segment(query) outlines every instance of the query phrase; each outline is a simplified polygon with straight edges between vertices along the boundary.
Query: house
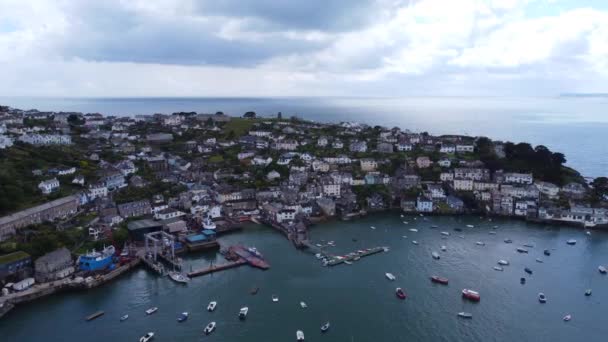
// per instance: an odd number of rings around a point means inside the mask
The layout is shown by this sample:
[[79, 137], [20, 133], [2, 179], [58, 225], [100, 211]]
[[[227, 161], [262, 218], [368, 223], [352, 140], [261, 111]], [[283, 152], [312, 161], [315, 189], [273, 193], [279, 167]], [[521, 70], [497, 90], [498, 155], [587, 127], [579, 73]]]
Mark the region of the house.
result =
[[473, 190], [478, 191], [482, 191], [495, 190], [499, 188], [499, 183], [480, 181], [474, 181], [473, 186]]
[[272, 161], [273, 159], [270, 157], [255, 156], [251, 161], [251, 165], [261, 166], [265, 166], [269, 165]]
[[281, 174], [278, 172], [274, 170], [271, 170], [266, 176], [267, 180], [272, 181], [281, 177]]
[[464, 211], [464, 202], [459, 198], [455, 196], [451, 195], [450, 195], [446, 197], [446, 203], [450, 209], [456, 212], [460, 212]]
[[57, 170], [57, 175], [61, 176], [66, 175], [70, 175], [75, 173], [76, 172], [76, 168], [74, 167], [69, 168], [61, 169]]
[[536, 186], [532, 185], [525, 186], [519, 185], [521, 186], [511, 185], [505, 185], [503, 184], [500, 189], [501, 193], [509, 196], [517, 198], [538, 199], [540, 195], [540, 193]]
[[24, 278], [30, 274], [31, 270], [31, 256], [23, 251], [14, 252], [0, 256], [0, 282], [4, 282], [8, 277], [12, 278], [16, 280]]
[[154, 133], [152, 134], [148, 134], [146, 137], [147, 142], [154, 144], [167, 143], [173, 141], [173, 134], [169, 133]]
[[440, 173], [440, 180], [444, 182], [452, 181], [454, 179], [454, 175], [453, 172], [444, 172]]
[[426, 186], [427, 190], [430, 194], [432, 199], [437, 199], [441, 200], [446, 198], [446, 195], [444, 190], [441, 184], [427, 184]]
[[356, 141], [352, 141], [349, 146], [349, 150], [352, 152], [366, 152], [367, 150], [367, 143], [366, 141], [362, 141], [354, 140]]
[[290, 209], [282, 209], [277, 212], [275, 217], [276, 221], [280, 223], [288, 221], [293, 221], [295, 218], [296, 214], [296, 210]]
[[505, 173], [504, 176], [504, 181], [505, 183], [518, 184], [532, 184], [533, 182], [533, 175], [530, 173]]
[[5, 135], [0, 135], [0, 149], [4, 149], [13, 146], [13, 139]]
[[35, 274], [35, 280], [40, 283], [53, 281], [65, 278], [71, 275], [75, 272], [74, 262], [70, 253], [69, 250], [64, 247], [51, 252], [50, 252], [35, 260], [34, 264]]
[[273, 133], [269, 131], [257, 130], [255, 130], [249, 131], [248, 135], [259, 137], [268, 137]]
[[454, 179], [467, 179], [479, 181], [486, 181], [490, 179], [490, 173], [488, 169], [482, 168], [454, 168]]
[[317, 160], [316, 160], [312, 162], [312, 167], [313, 171], [318, 172], [328, 172], [330, 168], [330, 167], [329, 163], [323, 161]]
[[299, 145], [297, 141], [293, 140], [283, 140], [279, 141], [276, 141], [272, 143], [271, 148], [277, 150], [286, 150], [293, 151], [297, 149], [298, 145]]
[[254, 156], [255, 156], [255, 152], [251, 151], [244, 151], [246, 152], [241, 152], [237, 154], [237, 158], [238, 160], [242, 160], [250, 158]]
[[394, 148], [392, 144], [385, 142], [378, 143], [376, 151], [378, 152], [381, 153], [392, 153], [394, 152]]
[[185, 213], [175, 209], [171, 208], [166, 208], [155, 213], [154, 215], [154, 219], [163, 221], [166, 220], [185, 215]]
[[442, 158], [438, 161], [438, 165], [441, 167], [445, 168], [449, 168], [451, 166], [451, 162], [450, 159], [446, 158]]
[[324, 136], [317, 138], [317, 146], [322, 147], [326, 147], [328, 144], [328, 138]]
[[117, 205], [118, 211], [121, 217], [126, 218], [142, 216], [152, 213], [152, 208], [149, 200], [145, 199], [147, 200], [142, 200], [125, 203]]
[[71, 136], [67, 135], [49, 134], [26, 134], [19, 137], [18, 140], [25, 143], [35, 145], [69, 145], [72, 143]]
[[425, 156], [421, 156], [416, 159], [416, 164], [418, 168], [426, 168], [430, 167], [432, 163], [429, 157]]
[[474, 181], [469, 179], [454, 179], [453, 182], [453, 188], [457, 191], [473, 191], [473, 187]]
[[332, 142], [332, 148], [335, 149], [340, 149], [344, 148], [344, 145], [342, 141], [338, 139], [337, 139]]
[[110, 172], [106, 172], [106, 176], [102, 178], [104, 184], [109, 191], [122, 188], [126, 186], [127, 186], [123, 174], [117, 171], [108, 171]]
[[85, 182], [84, 176], [80, 175], [78, 175], [72, 180], [72, 184], [76, 184], [82, 186], [84, 186]]
[[42, 191], [43, 194], [47, 195], [53, 192], [54, 191], [59, 189], [60, 185], [59, 181], [55, 178], [52, 179], [43, 181], [42, 181], [38, 184], [38, 188]]
[[564, 195], [573, 199], [580, 199], [584, 197], [586, 193], [586, 189], [582, 184], [573, 182], [568, 184], [561, 188], [561, 191]]
[[537, 181], [534, 183], [540, 193], [550, 199], [554, 199], [558, 197], [559, 195], [560, 187], [550, 182]]
[[456, 146], [452, 144], [441, 144], [439, 152], [442, 153], [454, 153], [456, 150]]
[[91, 199], [100, 198], [106, 197], [108, 193], [108, 188], [102, 183], [98, 183], [94, 184], [90, 184], [89, 187], [89, 196]]
[[419, 196], [416, 201], [416, 210], [419, 212], [432, 212], [433, 210], [433, 203], [432, 199], [429, 198], [424, 196]]
[[378, 165], [377, 161], [373, 160], [375, 159], [367, 158], [364, 158], [360, 159], [360, 164], [361, 170], [365, 172], [374, 171], [377, 169]]
[[332, 178], [330, 177], [326, 177], [321, 180], [322, 190], [324, 195], [331, 197], [340, 197], [341, 189], [341, 184], [339, 183], [334, 182]]
[[470, 144], [457, 144], [456, 147], [456, 152], [459, 153], [473, 153], [474, 151], [474, 145]]

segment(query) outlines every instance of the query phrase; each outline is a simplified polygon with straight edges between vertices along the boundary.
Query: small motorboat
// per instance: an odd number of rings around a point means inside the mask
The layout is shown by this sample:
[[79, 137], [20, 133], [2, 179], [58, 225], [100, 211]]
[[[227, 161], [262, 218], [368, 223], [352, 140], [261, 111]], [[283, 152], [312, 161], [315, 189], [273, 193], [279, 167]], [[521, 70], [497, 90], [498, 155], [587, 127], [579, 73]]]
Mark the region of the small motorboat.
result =
[[154, 332], [149, 332], [147, 333], [138, 340], [141, 342], [146, 342], [151, 341], [154, 337]]
[[567, 322], [571, 320], [572, 318], [573, 317], [569, 314], [563, 317], [563, 321], [566, 321]]
[[438, 226], [436, 225], [432, 225], [431, 228], [434, 229], [438, 228]]
[[406, 295], [404, 291], [400, 288], [396, 288], [396, 296], [400, 299], [406, 299]]
[[527, 283], [526, 282], [526, 278], [522, 277], [520, 279], [520, 283], [523, 284]]
[[546, 303], [547, 300], [545, 294], [543, 293], [539, 293], [538, 295], [538, 299], [540, 303]]
[[520, 253], [525, 253], [527, 254], [528, 252], [529, 251], [523, 248], [517, 248], [516, 251]]
[[273, 294], [272, 297], [272, 301], [274, 302], [278, 302], [279, 300], [278, 296], [277, 296]]
[[305, 339], [303, 331], [299, 330], [296, 333], [296, 337], [297, 341], [304, 341]]
[[435, 259], [440, 259], [440, 255], [436, 252], [432, 252], [432, 257]]
[[524, 247], [530, 248], [534, 248], [534, 245], [530, 243], [523, 244]]
[[402, 214], [399, 216], [402, 218], [405, 216]]
[[259, 291], [259, 287], [255, 287], [251, 289], [250, 292], [251, 295], [256, 295]]
[[450, 236], [450, 233], [446, 231], [442, 231], [440, 234], [444, 236]]
[[485, 243], [481, 241], [477, 241], [476, 244], [476, 245], [481, 246], [485, 246]]
[[544, 261], [542, 259], [538, 258], [536, 260], [537, 263], [543, 263]]
[[410, 228], [412, 229], [409, 229], [409, 231], [414, 232], [418, 232], [418, 230], [414, 228]]
[[204, 329], [205, 336], [206, 335], [208, 335], [214, 331], [216, 326], [216, 322], [210, 322]]
[[327, 322], [321, 326], [321, 332], [327, 332], [329, 330], [330, 326], [330, 322]]
[[122, 321], [126, 321], [129, 317], [129, 316], [130, 315], [126, 314], [120, 317], [120, 319], [121, 323]]
[[600, 266], [599, 265], [598, 270], [601, 274], [606, 274], [607, 272], [607, 270], [605, 266]]
[[494, 231], [490, 231], [489, 234], [491, 235], [495, 235], [498, 234]]
[[409, 224], [409, 222], [405, 221], [402, 222], [405, 224]]
[[465, 312], [460, 312], [456, 315], [459, 317], [467, 319], [471, 319], [473, 317], [471, 313]]
[[502, 259], [498, 261], [498, 264], [504, 266], [510, 265], [508, 264], [510, 263], [506, 260], [502, 260]]
[[187, 320], [189, 316], [189, 313], [188, 312], [184, 312], [180, 314], [177, 319], [178, 322], [183, 322]]
[[412, 240], [412, 244], [417, 245], [418, 245], [418, 242], [416, 240]]
[[246, 317], [248, 313], [248, 307], [242, 307], [240, 310], [238, 315], [241, 320], [244, 320]]
[[403, 235], [402, 238], [406, 239], [409, 238], [405, 235]]
[[461, 232], [462, 230], [462, 228], [454, 228], [454, 231]]
[[345, 260], [344, 263], [348, 265], [352, 265], [352, 262], [347, 260]]
[[307, 308], [307, 304], [305, 302], [301, 301], [300, 304], [301, 308]]
[[527, 273], [530, 274], [532, 274], [533, 273], [531, 269], [527, 267], [523, 270]]
[[148, 309], [144, 312], [148, 315], [150, 315], [158, 311], [158, 307], [153, 307]]
[[448, 283], [448, 279], [443, 277], [435, 276], [431, 276], [431, 281], [437, 283], [445, 285], [449, 284]]
[[212, 312], [214, 311], [217, 305], [217, 302], [216, 301], [212, 301], [208, 304], [207, 309], [207, 311]]
[[468, 289], [463, 289], [462, 292], [463, 297], [472, 301], [478, 302], [479, 300], [480, 302], [480, 295], [478, 292]]
[[463, 235], [458, 235], [459, 238], [464, 239], [465, 239], [465, 236]]
[[178, 272], [170, 272], [168, 276], [174, 281], [180, 283], [185, 284], [189, 282], [190, 280], [190, 278], [183, 274]]
[[575, 239], [571, 239], [567, 241], [567, 244], [570, 245], [575, 245], [577, 241]]
[[513, 242], [511, 239], [506, 239], [503, 241], [507, 244], [509, 244]]
[[504, 271], [504, 268], [499, 266], [494, 266], [493, 269], [497, 271]]
[[591, 232], [590, 231], [586, 231], [586, 235], [591, 236]]
[[441, 251], [446, 251], [447, 249], [447, 247], [443, 245], [440, 247]]
[[473, 228], [476, 226], [469, 224], [465, 226], [469, 228]]
[[392, 281], [393, 281], [397, 278], [391, 273], [385, 273], [386, 278]]
[[374, 226], [370, 226], [370, 229], [374, 230], [377, 228]]
[[544, 253], [545, 256], [550, 256], [551, 254], [551, 252], [547, 249], [545, 249], [543, 253]]
[[585, 292], [585, 296], [591, 296], [592, 292], [592, 291], [591, 289], [587, 289]]

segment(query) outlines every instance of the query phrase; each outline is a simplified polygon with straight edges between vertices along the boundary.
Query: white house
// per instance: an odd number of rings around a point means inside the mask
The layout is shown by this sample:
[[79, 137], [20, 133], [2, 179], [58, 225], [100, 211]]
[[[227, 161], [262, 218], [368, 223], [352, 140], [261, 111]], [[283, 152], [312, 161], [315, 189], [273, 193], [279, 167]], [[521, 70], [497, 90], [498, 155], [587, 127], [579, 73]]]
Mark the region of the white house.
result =
[[101, 183], [97, 183], [99, 184], [93, 184], [89, 186], [89, 195], [91, 199], [100, 198], [106, 197], [108, 193], [108, 190], [106, 186]]
[[432, 212], [433, 210], [433, 201], [429, 198], [423, 196], [419, 196], [417, 199], [416, 204], [416, 208], [418, 212]]
[[455, 145], [451, 144], [442, 144], [440, 147], [440, 153], [453, 153], [457, 150], [456, 149]]
[[270, 131], [254, 130], [250, 131], [249, 130], [249, 135], [260, 137], [267, 137], [271, 135], [271, 133]]
[[456, 152], [461, 153], [473, 153], [474, 151], [474, 145], [466, 144], [457, 144], [456, 147]]
[[13, 144], [13, 139], [9, 137], [4, 135], [0, 135], [0, 149], [4, 149], [12, 146]]
[[445, 182], [450, 181], [452, 181], [454, 178], [454, 174], [451, 172], [443, 172], [441, 173], [440, 174], [440, 180]]
[[454, 179], [453, 184], [454, 189], [458, 191], [473, 191], [473, 185], [474, 181], [469, 179]]
[[366, 172], [369, 171], [374, 171], [377, 169], [378, 165], [377, 161], [373, 160], [375, 159], [367, 158], [362, 158], [364, 159], [360, 159], [360, 164], [361, 170]]
[[328, 144], [328, 138], [323, 136], [324, 137], [319, 137], [317, 141], [317, 146], [322, 147], [326, 147]]
[[55, 178], [52, 179], [43, 181], [39, 183], [38, 188], [41, 190], [44, 195], [49, 194], [56, 190], [60, 187], [60, 185], [59, 181]]
[[273, 159], [270, 157], [255, 156], [251, 161], [251, 165], [255, 165], [264, 166], [269, 165], [272, 161]]
[[295, 220], [296, 210], [290, 209], [282, 209], [276, 212], [276, 221], [280, 223], [283, 222], [287, 221], [291, 221]]
[[318, 172], [328, 172], [330, 168], [330, 167], [329, 163], [322, 161], [316, 160], [312, 162], [312, 167], [313, 171]]
[[557, 198], [559, 194], [560, 189], [559, 186], [549, 182], [538, 181], [534, 183], [539, 191], [541, 193], [549, 198]]
[[438, 161], [438, 165], [441, 167], [448, 168], [451, 166], [451, 162], [450, 159], [446, 158], [442, 158]]
[[280, 173], [274, 170], [272, 170], [267, 174], [266, 178], [270, 181], [277, 179], [281, 177]]
[[154, 218], [158, 220], [165, 220], [170, 219], [175, 217], [179, 217], [185, 215], [185, 213], [171, 208], [167, 208], [157, 212], [154, 214]]
[[246, 152], [241, 152], [237, 154], [237, 156], [238, 160], [242, 160], [250, 158], [254, 156], [255, 154], [255, 152], [249, 151], [244, 151]]
[[74, 167], [72, 167], [70, 168], [58, 170], [57, 174], [60, 175], [70, 175], [75, 173], [76, 172], [76, 168]]
[[504, 179], [505, 183], [522, 184], [532, 184], [533, 182], [533, 175], [530, 173], [505, 173], [504, 175]]
[[345, 146], [344, 145], [342, 141], [337, 139], [332, 142], [332, 148], [337, 149], [341, 149]]

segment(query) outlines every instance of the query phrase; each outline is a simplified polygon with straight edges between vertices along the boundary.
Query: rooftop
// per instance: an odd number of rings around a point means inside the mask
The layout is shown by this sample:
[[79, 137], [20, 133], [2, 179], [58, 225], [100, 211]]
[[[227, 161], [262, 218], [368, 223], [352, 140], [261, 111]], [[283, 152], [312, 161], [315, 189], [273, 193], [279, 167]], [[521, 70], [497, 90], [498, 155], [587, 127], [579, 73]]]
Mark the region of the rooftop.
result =
[[4, 264], [16, 261], [30, 257], [30, 255], [22, 251], [18, 251], [16, 252], [15, 252], [0, 256], [0, 264]]

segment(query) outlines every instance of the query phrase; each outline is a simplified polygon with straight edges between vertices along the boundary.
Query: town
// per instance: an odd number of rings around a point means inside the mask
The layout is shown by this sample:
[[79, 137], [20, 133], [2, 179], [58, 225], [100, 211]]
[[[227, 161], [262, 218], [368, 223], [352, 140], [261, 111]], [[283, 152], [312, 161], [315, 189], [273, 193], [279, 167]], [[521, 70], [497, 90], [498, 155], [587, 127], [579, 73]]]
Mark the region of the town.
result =
[[[608, 227], [608, 180], [605, 176], [590, 180], [565, 165], [566, 157], [543, 146], [497, 141], [484, 137], [441, 135], [348, 122], [320, 123], [281, 115], [261, 117], [250, 111], [240, 117], [192, 112], [114, 117], [96, 113], [48, 112], [0, 107], [0, 216], [0, 283], [3, 288], [0, 298], [0, 316], [14, 305], [65, 288], [89, 288], [103, 283], [143, 262], [162, 275], [167, 265], [180, 268], [179, 253], [202, 250], [220, 250], [233, 258], [228, 267], [244, 264], [247, 258], [220, 247], [216, 236], [240, 229], [249, 221], [275, 228], [299, 249], [314, 248], [308, 233], [308, 226], [332, 219], [348, 220], [386, 210], [399, 210], [405, 215], [479, 215], [512, 217], [535, 222], [566, 224], [589, 229]], [[217, 269], [199, 270], [202, 275]]]

